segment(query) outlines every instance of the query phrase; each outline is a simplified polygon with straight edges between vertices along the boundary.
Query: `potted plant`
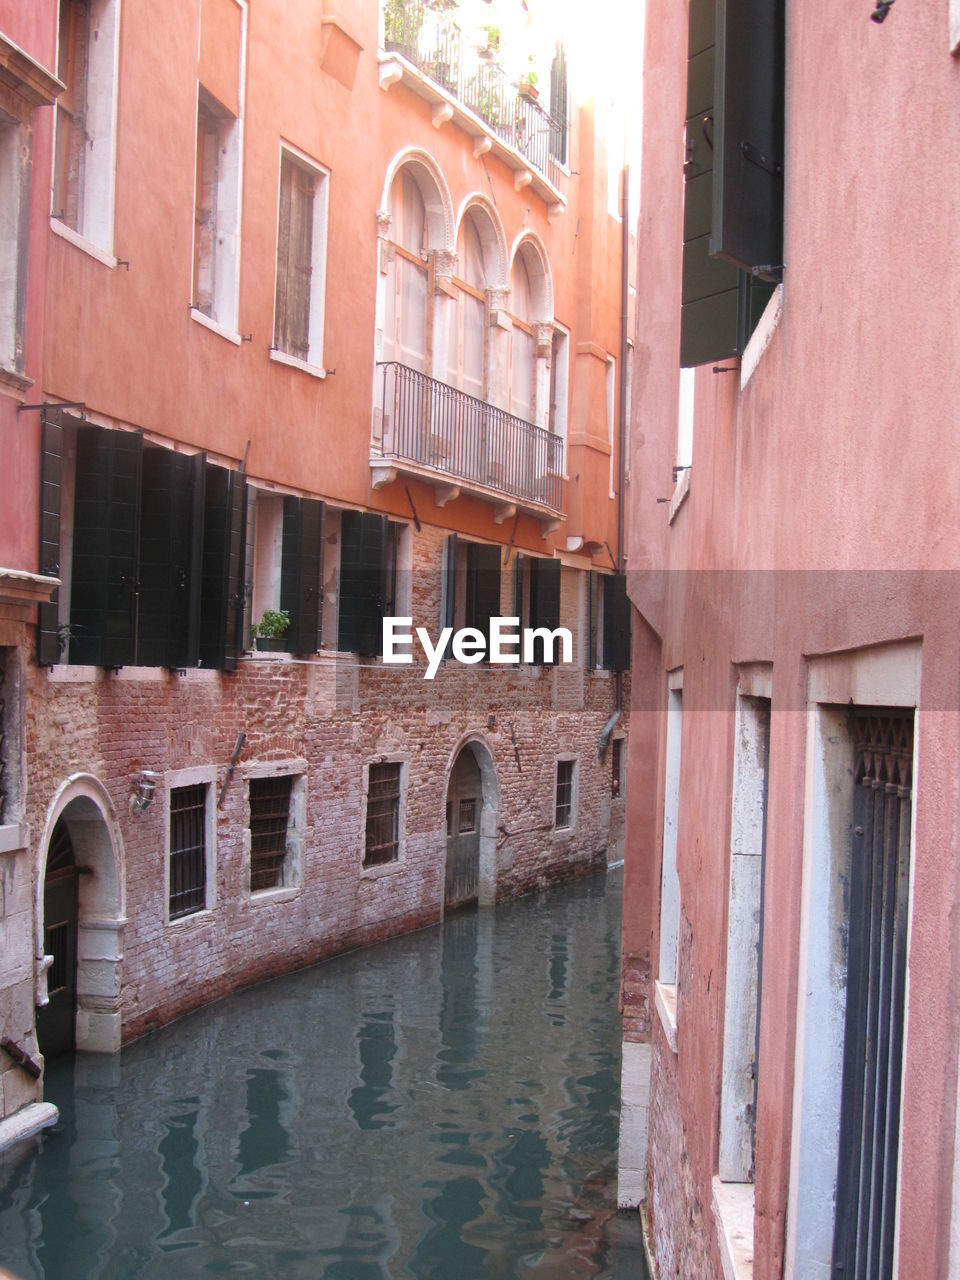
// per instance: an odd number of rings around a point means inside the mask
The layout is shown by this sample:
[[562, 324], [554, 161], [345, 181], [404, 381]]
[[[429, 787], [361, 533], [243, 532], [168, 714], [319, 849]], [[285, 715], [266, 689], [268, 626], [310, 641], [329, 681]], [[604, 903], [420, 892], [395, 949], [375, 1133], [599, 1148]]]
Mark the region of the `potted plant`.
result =
[[528, 60], [528, 68], [521, 77], [518, 87], [521, 95], [528, 98], [532, 101], [536, 101], [538, 97], [538, 92], [537, 85], [538, 79], [536, 71], [533, 68], [533, 55], [529, 55]]
[[492, 25], [486, 25], [483, 29], [486, 36], [486, 44], [479, 49], [480, 56], [486, 59], [493, 59], [499, 51], [500, 47], [500, 32], [499, 27]]
[[263, 614], [259, 622], [253, 624], [251, 631], [257, 651], [268, 651], [281, 652], [286, 649], [286, 643], [285, 637], [290, 625], [290, 614], [285, 610], [273, 610], [267, 609]]

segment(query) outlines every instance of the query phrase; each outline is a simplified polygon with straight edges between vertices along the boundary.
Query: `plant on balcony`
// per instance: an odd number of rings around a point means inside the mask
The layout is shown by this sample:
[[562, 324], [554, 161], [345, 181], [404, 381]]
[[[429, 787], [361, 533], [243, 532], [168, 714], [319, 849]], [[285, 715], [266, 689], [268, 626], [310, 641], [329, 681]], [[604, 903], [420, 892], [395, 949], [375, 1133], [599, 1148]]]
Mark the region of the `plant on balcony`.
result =
[[537, 90], [538, 77], [536, 72], [533, 67], [533, 54], [528, 56], [528, 67], [521, 77], [518, 86], [520, 94], [534, 101], [538, 99], [538, 88]]
[[499, 27], [491, 25], [486, 25], [483, 29], [486, 35], [486, 44], [479, 49], [480, 56], [489, 59], [495, 58], [500, 48], [500, 31]]
[[416, 44], [419, 27], [417, 8], [407, 0], [386, 0], [384, 8], [384, 47], [389, 50], [397, 49], [402, 50]]
[[267, 609], [263, 614], [259, 622], [252, 624], [251, 633], [255, 641], [256, 647], [259, 651], [284, 651], [286, 644], [285, 637], [290, 625], [290, 616], [287, 610], [271, 610]]

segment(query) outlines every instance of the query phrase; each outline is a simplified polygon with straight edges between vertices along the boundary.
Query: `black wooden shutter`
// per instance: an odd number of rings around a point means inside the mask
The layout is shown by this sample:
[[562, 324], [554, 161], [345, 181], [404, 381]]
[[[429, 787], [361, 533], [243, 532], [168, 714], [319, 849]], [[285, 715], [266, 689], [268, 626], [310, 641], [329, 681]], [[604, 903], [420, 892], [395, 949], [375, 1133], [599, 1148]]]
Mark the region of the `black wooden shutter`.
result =
[[783, 250], [784, 45], [784, 0], [717, 0], [717, 50], [715, 84], [715, 155], [710, 253], [771, 280], [780, 280]]
[[[45, 576], [60, 577], [61, 496], [62, 484], [63, 429], [61, 416], [55, 413], [43, 414], [41, 422], [41, 477], [39, 527], [39, 573]], [[49, 602], [40, 603], [38, 607], [37, 648], [37, 660], [40, 665], [55, 665], [60, 657], [58, 625], [59, 593], [57, 588]]]
[[138, 664], [184, 668], [196, 665], [199, 655], [200, 553], [202, 546], [205, 454], [185, 455], [158, 446], [146, 445], [143, 452], [140, 541], [140, 591], [137, 634], [137, 660]]
[[441, 622], [442, 626], [455, 627], [456, 607], [458, 540], [457, 535], [453, 533], [448, 536], [445, 546], [444, 575], [443, 586], [443, 614]]
[[77, 446], [70, 626], [70, 661], [116, 668], [134, 661], [137, 594], [142, 437], [140, 432], [121, 432], [84, 424], [77, 428]]
[[479, 629], [486, 637], [489, 651], [490, 619], [500, 615], [500, 589], [501, 585], [500, 546], [469, 543], [467, 547], [465, 625]]
[[[530, 564], [530, 626], [536, 628], [546, 628], [553, 630], [559, 626], [560, 618], [560, 602], [561, 568], [560, 561], [532, 558]], [[545, 647], [542, 641], [535, 643], [535, 662], [545, 662]], [[558, 652], [558, 647], [554, 645], [554, 652]]]
[[690, 0], [686, 121], [686, 151], [684, 197], [683, 268], [681, 322], [681, 366], [692, 366], [736, 354], [739, 349], [739, 274], [736, 268], [709, 257], [713, 202], [715, 124], [714, 114], [715, 23], [714, 0]]
[[559, 45], [551, 65], [550, 90], [550, 154], [564, 166], [567, 162], [567, 72], [565, 50]]
[[601, 581], [600, 575], [590, 570], [587, 575], [587, 669], [592, 670], [598, 666], [597, 625], [599, 618], [599, 585]]
[[245, 519], [245, 479], [241, 473], [216, 466], [207, 466], [205, 482], [201, 590], [199, 659], [202, 666], [235, 671], [241, 641], [243, 578], [243, 543]]
[[386, 518], [369, 513], [344, 511], [341, 520], [341, 557], [340, 570], [338, 647], [341, 651], [354, 652], [362, 656], [379, 655], [382, 645], [383, 583], [387, 525]]
[[608, 670], [621, 671], [629, 669], [630, 663], [630, 608], [626, 588], [626, 577], [622, 574], [603, 577], [603, 667]]
[[288, 612], [291, 620], [288, 636], [288, 650], [296, 654], [314, 654], [319, 647], [323, 526], [323, 502], [286, 495], [284, 499], [281, 568], [280, 608]]

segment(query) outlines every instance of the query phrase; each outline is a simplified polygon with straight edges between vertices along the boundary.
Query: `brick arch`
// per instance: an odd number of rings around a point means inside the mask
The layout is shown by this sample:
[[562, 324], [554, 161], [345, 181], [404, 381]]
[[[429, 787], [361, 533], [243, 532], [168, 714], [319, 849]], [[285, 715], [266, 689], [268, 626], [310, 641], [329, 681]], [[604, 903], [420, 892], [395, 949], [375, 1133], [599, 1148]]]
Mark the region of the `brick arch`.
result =
[[416, 182], [423, 199], [426, 216], [428, 249], [433, 251], [454, 253], [456, 248], [454, 208], [448, 185], [440, 167], [432, 155], [424, 149], [411, 147], [400, 151], [388, 165], [380, 201], [381, 217], [386, 216], [390, 203], [390, 193], [394, 181], [403, 168], [407, 168]]
[[121, 1031], [120, 995], [122, 971], [122, 929], [125, 922], [125, 860], [118, 820], [107, 789], [94, 775], [74, 773], [59, 786], [47, 810], [39, 843], [35, 882], [35, 999], [37, 1006], [47, 1003], [47, 962], [44, 955], [44, 892], [48, 851], [55, 827], [62, 818], [69, 832], [77, 866], [88, 873], [79, 878], [76, 1043], [77, 1051], [112, 1052], [120, 1049]]

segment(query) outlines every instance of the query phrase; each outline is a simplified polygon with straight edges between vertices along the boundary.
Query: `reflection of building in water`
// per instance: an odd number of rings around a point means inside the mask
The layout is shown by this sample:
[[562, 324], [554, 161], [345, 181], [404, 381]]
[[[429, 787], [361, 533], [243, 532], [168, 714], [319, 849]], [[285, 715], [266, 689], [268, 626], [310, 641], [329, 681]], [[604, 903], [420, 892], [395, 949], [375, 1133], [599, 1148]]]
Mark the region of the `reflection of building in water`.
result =
[[[621, 135], [591, 99], [594, 70], [551, 6], [395, 3], [325, 6], [294, 0], [277, 24], [242, 0], [175, 0], [166, 24], [151, 9], [114, 0], [0, 3], [0, 222], [21, 229], [0, 250], [0, 396], [0, 738], [0, 908], [3, 928], [0, 1122], [42, 1098], [32, 1069], [59, 1050], [106, 1051], [224, 993], [337, 952], [439, 921], [448, 905], [492, 903], [620, 858], [625, 814], [618, 762], [627, 727], [629, 647], [622, 510], [629, 246], [620, 216]], [[427, 683], [423, 663], [386, 667], [379, 657], [382, 618], [489, 633], [493, 616], [574, 635], [573, 663], [447, 664]], [[166, 1153], [203, 1143], [190, 1102], [168, 1129]], [[238, 1082], [272, 1115], [271, 1074]], [[164, 112], [143, 109], [140, 92], [163, 84]], [[170, 1191], [171, 1224], [186, 1212], [187, 1191]], [[73, 851], [72, 871], [56, 864], [64, 836]], [[606, 75], [603, 102], [626, 92]]]

